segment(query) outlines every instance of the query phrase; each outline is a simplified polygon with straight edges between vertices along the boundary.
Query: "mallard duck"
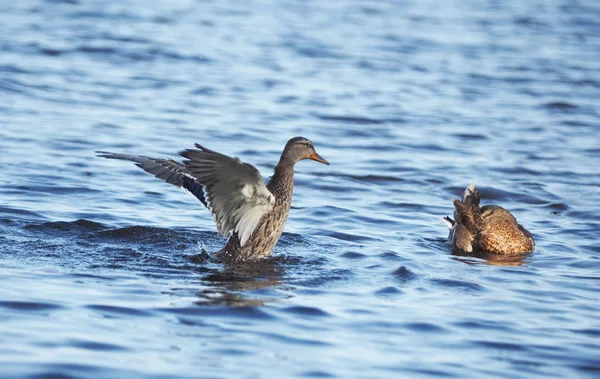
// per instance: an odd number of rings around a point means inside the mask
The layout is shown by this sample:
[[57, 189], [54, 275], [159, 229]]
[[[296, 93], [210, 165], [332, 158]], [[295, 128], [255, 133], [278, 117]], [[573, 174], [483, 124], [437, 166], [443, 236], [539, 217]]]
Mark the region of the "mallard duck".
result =
[[517, 255], [533, 252], [535, 244], [531, 233], [521, 226], [510, 212], [500, 206], [490, 205], [479, 207], [480, 195], [472, 183], [465, 190], [461, 201], [454, 199], [454, 220], [446, 216], [444, 220], [450, 230], [449, 235], [449, 242], [456, 251], [468, 253], [478, 252], [505, 255]]
[[219, 259], [232, 263], [257, 260], [269, 256], [280, 238], [290, 210], [293, 190], [294, 165], [300, 160], [309, 159], [328, 165], [328, 161], [321, 157], [315, 150], [312, 142], [304, 137], [294, 137], [288, 141], [274, 170], [274, 174], [266, 185], [258, 170], [253, 166], [239, 160], [195, 144], [196, 148], [183, 150], [179, 154], [185, 158], [182, 163], [169, 159], [159, 159], [142, 156], [97, 151], [100, 157], [132, 161], [139, 167], [158, 178], [190, 192], [211, 211], [218, 230], [224, 236], [230, 235], [225, 247], [216, 254]]

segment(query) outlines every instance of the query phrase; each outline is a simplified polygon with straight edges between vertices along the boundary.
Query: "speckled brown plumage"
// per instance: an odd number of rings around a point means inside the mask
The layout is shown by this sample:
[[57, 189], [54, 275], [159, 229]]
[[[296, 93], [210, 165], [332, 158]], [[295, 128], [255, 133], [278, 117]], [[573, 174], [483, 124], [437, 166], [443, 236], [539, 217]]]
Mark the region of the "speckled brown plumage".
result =
[[275, 196], [275, 203], [271, 211], [264, 215], [250, 238], [243, 247], [241, 247], [238, 235], [235, 233], [230, 237], [225, 247], [217, 253], [217, 257], [222, 260], [232, 263], [261, 259], [269, 255], [279, 240], [283, 231], [290, 210], [294, 184], [293, 180], [294, 170], [292, 165], [284, 164], [276, 166], [273, 176], [267, 185], [267, 189]]
[[468, 253], [475, 252], [489, 253], [503, 255], [515, 255], [533, 252], [535, 244], [531, 233], [521, 226], [510, 212], [500, 206], [489, 205], [479, 208], [480, 195], [473, 184], [466, 189], [462, 201], [454, 199], [455, 213], [454, 211], [455, 221], [449, 218], [445, 219], [450, 228], [449, 241], [455, 250]]

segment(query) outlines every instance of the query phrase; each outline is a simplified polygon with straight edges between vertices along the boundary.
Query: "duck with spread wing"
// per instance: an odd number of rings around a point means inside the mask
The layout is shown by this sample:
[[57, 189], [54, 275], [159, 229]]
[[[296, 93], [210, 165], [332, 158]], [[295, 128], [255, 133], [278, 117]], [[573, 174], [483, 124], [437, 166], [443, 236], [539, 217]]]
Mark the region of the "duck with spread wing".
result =
[[224, 236], [230, 235], [225, 247], [216, 254], [221, 259], [230, 263], [258, 260], [269, 256], [280, 238], [290, 210], [293, 190], [294, 165], [300, 160], [309, 159], [329, 165], [328, 161], [321, 157], [315, 150], [311, 141], [303, 137], [294, 137], [288, 141], [274, 170], [274, 174], [266, 185], [258, 170], [254, 166], [196, 144], [196, 149], [187, 149], [179, 152], [185, 159], [182, 163], [169, 159], [159, 159], [142, 156], [104, 152], [100, 151], [99, 156], [107, 158], [133, 161], [136, 165], [154, 176], [178, 187], [182, 187], [194, 195], [211, 211], [218, 230]]

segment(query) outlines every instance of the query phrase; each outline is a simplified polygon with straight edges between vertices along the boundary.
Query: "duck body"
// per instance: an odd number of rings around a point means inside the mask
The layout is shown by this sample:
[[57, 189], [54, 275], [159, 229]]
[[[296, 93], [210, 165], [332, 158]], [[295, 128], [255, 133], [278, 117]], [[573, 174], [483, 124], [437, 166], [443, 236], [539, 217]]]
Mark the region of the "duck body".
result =
[[462, 200], [454, 199], [454, 220], [448, 217], [443, 218], [449, 228], [449, 242], [455, 251], [467, 253], [486, 253], [502, 255], [520, 255], [532, 252], [535, 246], [531, 233], [518, 223], [516, 219], [508, 210], [496, 205], [487, 205], [480, 208], [480, 196], [473, 183], [464, 192]]
[[287, 142], [271, 179], [266, 186], [257, 169], [251, 165], [196, 144], [196, 149], [187, 149], [179, 153], [186, 159], [182, 163], [169, 159], [159, 159], [133, 155], [98, 152], [101, 157], [133, 161], [136, 165], [154, 176], [178, 187], [184, 188], [196, 197], [211, 211], [218, 230], [223, 236], [229, 236], [226, 246], [216, 254], [217, 258], [228, 263], [235, 263], [258, 260], [270, 256], [281, 236], [290, 211], [294, 181], [294, 167], [297, 162], [304, 159], [310, 159], [329, 165], [315, 150], [311, 141], [303, 137], [294, 137]]
[[273, 194], [275, 198], [273, 206], [271, 210], [262, 216], [256, 228], [249, 239], [242, 247], [239, 236], [236, 232], [229, 238], [225, 247], [216, 254], [221, 259], [228, 262], [236, 262], [257, 260], [269, 256], [281, 237], [285, 225], [288, 217], [292, 199], [293, 187], [293, 167], [282, 167], [276, 166], [274, 175], [267, 184], [267, 189]]

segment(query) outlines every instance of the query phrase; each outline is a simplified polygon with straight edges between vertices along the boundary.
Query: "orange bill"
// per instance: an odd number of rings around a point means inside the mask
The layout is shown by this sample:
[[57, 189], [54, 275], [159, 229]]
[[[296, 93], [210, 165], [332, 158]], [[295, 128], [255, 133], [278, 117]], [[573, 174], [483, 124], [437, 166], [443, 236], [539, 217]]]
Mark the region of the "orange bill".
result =
[[319, 155], [318, 153], [314, 152], [309, 156], [309, 159], [311, 159], [324, 164], [329, 165], [330, 163]]

